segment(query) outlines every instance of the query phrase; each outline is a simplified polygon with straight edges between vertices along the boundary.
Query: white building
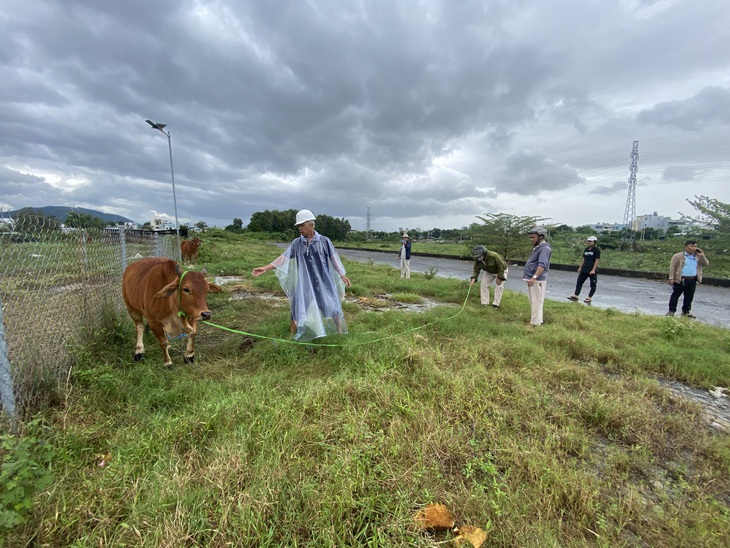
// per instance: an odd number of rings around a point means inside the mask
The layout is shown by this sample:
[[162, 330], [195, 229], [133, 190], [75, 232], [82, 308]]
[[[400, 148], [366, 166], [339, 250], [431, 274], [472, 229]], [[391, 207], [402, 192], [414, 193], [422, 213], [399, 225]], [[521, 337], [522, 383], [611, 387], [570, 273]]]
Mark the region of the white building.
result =
[[150, 223], [152, 231], [166, 231], [175, 230], [175, 226], [172, 222], [158, 218], [154, 218]]
[[659, 215], [656, 211], [651, 214], [637, 216], [633, 224], [633, 230], [640, 231], [649, 228], [655, 229], [661, 231], [665, 231], [670, 227], [671, 218]]
[[619, 232], [624, 229], [624, 224], [610, 223], [597, 223], [595, 224], [589, 225], [595, 232], [600, 233], [604, 233]]

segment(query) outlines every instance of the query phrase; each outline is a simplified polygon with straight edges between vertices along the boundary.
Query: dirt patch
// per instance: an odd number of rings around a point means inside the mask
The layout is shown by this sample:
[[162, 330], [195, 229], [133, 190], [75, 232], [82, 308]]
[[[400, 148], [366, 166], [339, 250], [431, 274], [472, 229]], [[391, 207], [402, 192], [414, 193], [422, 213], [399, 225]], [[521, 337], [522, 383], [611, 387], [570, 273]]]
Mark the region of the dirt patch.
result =
[[430, 299], [424, 298], [418, 303], [407, 303], [396, 300], [390, 294], [380, 294], [373, 297], [347, 297], [346, 301], [358, 305], [361, 309], [369, 311], [398, 310], [412, 312], [421, 312], [433, 309], [438, 306], [454, 306], [447, 303], [443, 303]]
[[659, 379], [659, 383], [670, 390], [673, 394], [681, 398], [696, 402], [702, 407], [702, 414], [709, 427], [715, 430], [726, 434], [730, 433], [730, 398], [728, 395], [729, 390], [718, 387], [708, 390], [687, 385], [678, 381]]
[[246, 353], [251, 350], [257, 341], [252, 337], [248, 336], [243, 339], [239, 346], [238, 349], [241, 353]]
[[[362, 297], [348, 296], [345, 298], [346, 302], [354, 304], [358, 306], [365, 311], [378, 312], [386, 310], [398, 310], [408, 312], [421, 312], [433, 309], [438, 306], [456, 306], [448, 303], [442, 303], [431, 299], [423, 298], [421, 302], [417, 303], [407, 303], [396, 300], [387, 294], [381, 294], [373, 297]], [[282, 293], [262, 293], [254, 292], [240, 286], [234, 286], [231, 292], [231, 298], [235, 300], [241, 300], [251, 298], [266, 300], [287, 301], [286, 295]]]

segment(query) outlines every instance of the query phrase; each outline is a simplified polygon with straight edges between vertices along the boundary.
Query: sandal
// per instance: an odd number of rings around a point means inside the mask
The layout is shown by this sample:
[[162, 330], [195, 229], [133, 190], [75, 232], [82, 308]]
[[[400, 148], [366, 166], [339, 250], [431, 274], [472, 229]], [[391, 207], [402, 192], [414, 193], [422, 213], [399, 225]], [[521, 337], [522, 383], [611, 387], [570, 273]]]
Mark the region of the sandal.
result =
[[590, 303], [592, 301], [591, 297], [587, 297], [584, 301], [586, 303]]
[[578, 299], [578, 297], [574, 295], [570, 295], [572, 296], [567, 297], [567, 299], [573, 301], [577, 301]]

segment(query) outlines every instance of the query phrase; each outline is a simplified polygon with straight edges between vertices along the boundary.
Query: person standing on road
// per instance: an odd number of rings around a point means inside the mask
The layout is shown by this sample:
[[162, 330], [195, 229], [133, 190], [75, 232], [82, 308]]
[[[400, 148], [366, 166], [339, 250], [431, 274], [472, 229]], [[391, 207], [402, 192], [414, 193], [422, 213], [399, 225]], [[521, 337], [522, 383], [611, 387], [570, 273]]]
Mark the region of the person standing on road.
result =
[[682, 316], [693, 319], [696, 317], [691, 312], [692, 303], [697, 284], [702, 283], [702, 267], [710, 265], [708, 260], [701, 249], [697, 247], [696, 240], [687, 239], [684, 251], [673, 255], [670, 262], [668, 277], [668, 282], [673, 289], [669, 302], [669, 309], [666, 315], [671, 317], [676, 313], [679, 297], [683, 294]]
[[401, 241], [401, 247], [399, 255], [400, 261], [401, 278], [409, 279], [411, 273], [410, 266], [411, 248], [411, 244], [410, 239], [408, 233], [403, 233]]
[[345, 286], [350, 287], [351, 283], [337, 252], [329, 238], [320, 234], [315, 231], [315, 215], [309, 210], [302, 210], [297, 213], [295, 226], [299, 229], [300, 237], [292, 241], [286, 251], [268, 265], [252, 269], [252, 276], [257, 277], [272, 269], [276, 269], [277, 277], [290, 302], [291, 310], [291, 319], [290, 328], [295, 340], [306, 341], [332, 334], [345, 334], [349, 331], [344, 318], [341, 302], [344, 298]]
[[547, 274], [549, 269], [551, 254], [551, 247], [545, 240], [547, 233], [546, 229], [542, 227], [534, 227], [528, 233], [533, 248], [524, 267], [523, 279], [527, 284], [529, 301], [531, 308], [531, 317], [529, 325], [536, 327], [543, 324], [543, 308], [547, 283]]
[[591, 236], [586, 239], [587, 247], [585, 248], [582, 259], [577, 271], [578, 275], [576, 286], [574, 294], [568, 297], [569, 300], [576, 301], [578, 300], [583, 285], [586, 279], [590, 279], [590, 290], [588, 296], [583, 302], [590, 303], [597, 287], [597, 270], [601, 254], [601, 250], [596, 245], [597, 239], [595, 236]]
[[499, 309], [504, 290], [504, 284], [507, 279], [508, 269], [506, 263], [502, 257], [496, 252], [487, 250], [485, 246], [479, 245], [473, 248], [472, 254], [474, 261], [473, 273], [470, 282], [471, 287], [475, 284], [481, 271], [484, 271], [481, 284], [480, 291], [481, 302], [482, 306], [489, 306], [490, 294], [489, 287], [494, 280], [495, 284], [494, 297], [491, 306], [495, 309]]

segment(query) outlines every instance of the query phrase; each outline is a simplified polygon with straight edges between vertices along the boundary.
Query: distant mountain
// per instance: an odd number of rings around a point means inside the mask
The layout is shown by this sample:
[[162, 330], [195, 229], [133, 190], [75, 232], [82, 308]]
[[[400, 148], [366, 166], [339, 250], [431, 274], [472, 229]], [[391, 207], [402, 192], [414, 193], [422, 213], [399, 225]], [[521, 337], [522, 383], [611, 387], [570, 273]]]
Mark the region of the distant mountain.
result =
[[[46, 216], [52, 216], [62, 223], [64, 222], [68, 213], [72, 211], [75, 211], [81, 214], [86, 214], [100, 218], [106, 222], [113, 223], [128, 222], [132, 222], [132, 220], [122, 216], [110, 214], [95, 210], [78, 207], [58, 206], [31, 207], [37, 211], [41, 211]], [[7, 217], [14, 218], [19, 210], [2, 211], [2, 216]]]

